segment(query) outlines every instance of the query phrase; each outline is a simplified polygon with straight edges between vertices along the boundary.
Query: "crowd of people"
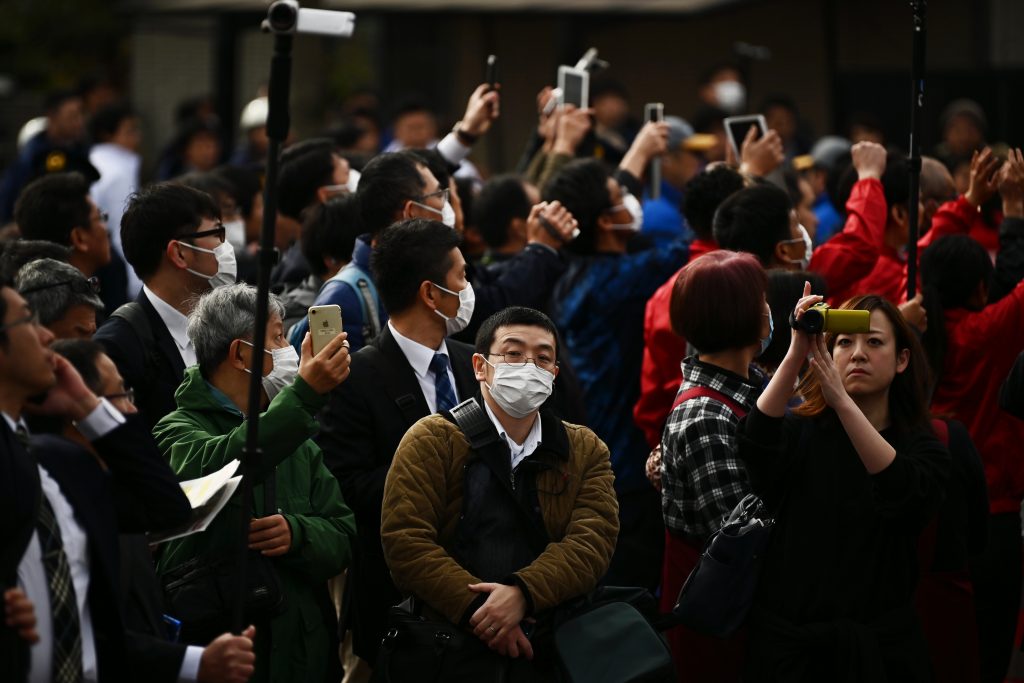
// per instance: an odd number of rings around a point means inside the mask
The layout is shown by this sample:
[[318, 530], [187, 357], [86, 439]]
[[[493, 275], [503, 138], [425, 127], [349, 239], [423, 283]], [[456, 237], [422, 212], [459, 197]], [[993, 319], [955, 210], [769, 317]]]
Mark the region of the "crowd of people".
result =
[[[7, 681], [407, 681], [565, 681], [554, 636], [569, 611], [604, 585], [646, 588], [668, 613], [709, 539], [747, 494], [757, 494], [775, 521], [745, 626], [727, 639], [675, 625], [665, 632], [678, 681], [1003, 681], [1014, 651], [1022, 580], [1021, 507], [1024, 479], [1024, 154], [988, 141], [984, 111], [972, 101], [952, 101], [943, 114], [941, 143], [922, 162], [919, 197], [912, 197], [908, 157], [863, 113], [843, 135], [811, 136], [791, 100], [777, 95], [751, 107], [739, 69], [721, 64], [702, 76], [695, 115], [639, 124], [623, 85], [595, 77], [588, 110], [557, 104], [550, 86], [537, 94], [537, 124], [515, 169], [489, 169], [468, 159], [514, 93], [483, 83], [469, 95], [463, 116], [445, 136], [428, 107], [407, 102], [386, 126], [373, 93], [355, 95], [322, 135], [289, 140], [281, 152], [267, 328], [256, 330], [268, 100], [257, 97], [240, 112], [241, 141], [232, 152], [207, 97], [181, 103], [172, 140], [145, 178], [139, 114], [123, 101], [98, 102], [75, 89], [53, 92], [0, 183], [0, 508], [5, 618], [0, 626], [0, 679]], [[153, 542], [196, 518], [179, 483], [217, 473], [237, 459], [253, 484], [251, 501], [236, 493], [204, 531]], [[245, 457], [255, 337], [264, 335], [257, 457]], [[827, 302], [832, 312], [863, 311], [864, 330], [809, 332], [803, 317]], [[730, 143], [722, 119], [754, 110], [764, 114], [769, 129]], [[340, 306], [343, 329], [328, 340], [306, 314], [311, 306]], [[403, 636], [409, 622], [446, 624], [425, 646]], [[910, 235], [918, 235], [916, 296], [907, 297]]]

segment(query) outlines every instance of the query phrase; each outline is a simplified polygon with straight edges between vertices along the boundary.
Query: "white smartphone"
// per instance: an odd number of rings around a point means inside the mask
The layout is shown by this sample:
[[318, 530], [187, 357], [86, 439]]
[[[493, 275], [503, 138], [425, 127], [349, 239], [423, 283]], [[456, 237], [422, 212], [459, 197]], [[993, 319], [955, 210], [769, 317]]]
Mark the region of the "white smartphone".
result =
[[337, 305], [324, 305], [322, 306], [313, 306], [308, 309], [308, 319], [313, 355], [317, 355], [325, 346], [343, 331], [342, 326], [341, 308]]
[[589, 101], [589, 83], [590, 75], [587, 70], [561, 65], [558, 70], [557, 86], [561, 93], [559, 105], [573, 105], [581, 109], [587, 108]]
[[740, 159], [740, 148], [751, 126], [756, 126], [758, 130], [758, 134], [755, 139], [762, 137], [767, 134], [767, 127], [765, 119], [763, 115], [758, 114], [756, 115], [749, 115], [729, 117], [725, 118], [723, 122], [730, 144], [735, 154], [737, 159]]

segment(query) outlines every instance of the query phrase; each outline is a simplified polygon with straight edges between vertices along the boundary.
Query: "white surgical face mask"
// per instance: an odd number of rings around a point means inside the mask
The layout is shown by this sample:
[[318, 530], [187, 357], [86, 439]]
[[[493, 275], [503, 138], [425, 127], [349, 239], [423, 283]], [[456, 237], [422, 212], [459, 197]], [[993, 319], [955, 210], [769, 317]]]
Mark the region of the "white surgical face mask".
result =
[[441, 222], [450, 228], [454, 229], [456, 224], [456, 218], [454, 210], [451, 206], [449, 201], [446, 197], [442, 209], [439, 210], [426, 204], [414, 201], [413, 204], [437, 214], [441, 215]]
[[618, 230], [625, 230], [635, 232], [639, 232], [643, 224], [643, 210], [640, 201], [630, 192], [624, 191], [622, 198], [622, 204], [611, 208], [608, 212], [616, 212], [624, 208], [629, 212], [632, 220], [628, 223], [613, 223], [611, 227]]
[[226, 241], [234, 247], [239, 249], [244, 248], [246, 243], [245, 224], [244, 220], [238, 219], [238, 220], [230, 221], [223, 223], [226, 233]]
[[[293, 346], [289, 345], [283, 348], [264, 350], [264, 352], [272, 356], [273, 366], [270, 373], [262, 377], [262, 385], [270, 401], [285, 387], [293, 383], [298, 371], [299, 363], [299, 357]], [[252, 343], [245, 340], [239, 340], [251, 347]], [[250, 368], [245, 368], [246, 373], [251, 373]]]
[[446, 321], [446, 330], [448, 335], [455, 334], [465, 329], [468, 325], [472, 316], [475, 306], [475, 295], [471, 283], [467, 283], [467, 287], [459, 292], [452, 291], [435, 283], [430, 283], [439, 289], [449, 294], [459, 298], [459, 308], [454, 317], [449, 317], [436, 308], [434, 312]]
[[182, 241], [178, 244], [199, 252], [214, 254], [219, 268], [214, 275], [207, 275], [186, 267], [186, 271], [207, 280], [212, 288], [235, 283], [237, 274], [237, 266], [234, 249], [230, 243], [226, 241], [213, 250], [199, 247]]
[[721, 108], [729, 113], [738, 113], [745, 105], [746, 94], [745, 87], [742, 83], [730, 80], [715, 83], [713, 87], [715, 98]]
[[804, 257], [800, 259], [789, 259], [790, 263], [797, 265], [803, 270], [808, 269], [813, 250], [813, 245], [809, 234], [802, 224], [798, 224], [798, 229], [801, 233], [801, 237], [789, 240], [786, 240], [782, 243], [793, 243], [802, 241], [805, 247]]
[[765, 315], [767, 315], [769, 323], [769, 331], [767, 337], [760, 339], [760, 350], [758, 356], [762, 355], [768, 348], [772, 342], [774, 329], [774, 323], [770, 307], [768, 307], [769, 309]]
[[533, 362], [528, 362], [521, 366], [511, 365], [507, 363], [491, 364], [485, 357], [483, 361], [495, 369], [492, 383], [487, 385], [491, 396], [502, 410], [514, 418], [523, 418], [539, 409], [551, 394], [553, 388], [554, 374], [538, 367]]

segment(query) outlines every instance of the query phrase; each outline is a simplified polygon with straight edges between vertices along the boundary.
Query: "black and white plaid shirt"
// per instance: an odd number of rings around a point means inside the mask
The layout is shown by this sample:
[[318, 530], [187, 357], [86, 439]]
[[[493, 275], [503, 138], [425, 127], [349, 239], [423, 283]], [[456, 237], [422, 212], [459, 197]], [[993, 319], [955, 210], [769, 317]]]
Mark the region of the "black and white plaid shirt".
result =
[[[744, 466], [737, 456], [736, 430], [739, 418], [729, 407], [717, 399], [706, 397], [694, 397], [675, 407], [669, 416], [662, 438], [662, 505], [665, 522], [669, 528], [699, 545], [720, 527], [722, 520], [750, 490], [749, 480]], [[761, 373], [751, 367], [749, 381], [731, 372], [700, 361], [694, 356], [682, 362], [683, 381], [679, 393], [701, 387], [717, 391], [747, 411], [752, 409], [761, 390], [763, 379]]]

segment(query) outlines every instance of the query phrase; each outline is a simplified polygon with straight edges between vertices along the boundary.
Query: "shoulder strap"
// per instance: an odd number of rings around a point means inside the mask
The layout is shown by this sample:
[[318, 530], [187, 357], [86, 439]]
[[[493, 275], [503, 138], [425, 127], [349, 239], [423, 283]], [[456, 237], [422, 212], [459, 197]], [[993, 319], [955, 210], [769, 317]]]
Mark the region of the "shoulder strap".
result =
[[138, 302], [133, 301], [124, 304], [115, 310], [110, 316], [120, 318], [128, 323], [138, 334], [145, 347], [149, 350], [154, 344], [154, 338], [152, 328], [149, 320], [145, 312], [142, 307]]
[[124, 304], [115, 310], [110, 316], [124, 320], [137, 334], [143, 346], [144, 353], [143, 380], [145, 384], [150, 385], [157, 382], [159, 357], [151, 323], [145, 311], [138, 302], [133, 301]]
[[488, 445], [494, 441], [495, 433], [493, 426], [482, 407], [477, 402], [475, 398], [470, 398], [453, 407], [449, 412], [451, 421], [455, 423], [465, 435], [471, 447], [475, 449]]
[[381, 330], [381, 323], [377, 304], [379, 297], [371, 278], [360, 268], [351, 262], [343, 267], [331, 280], [346, 283], [354, 289], [358, 296], [363, 315], [364, 325], [364, 339], [367, 340], [376, 336]]
[[711, 398], [720, 402], [727, 406], [738, 418], [744, 418], [748, 411], [734, 401], [723, 394], [713, 389], [706, 387], [695, 387], [682, 392], [678, 395], [672, 409], [683, 403], [694, 398], [703, 397]]

